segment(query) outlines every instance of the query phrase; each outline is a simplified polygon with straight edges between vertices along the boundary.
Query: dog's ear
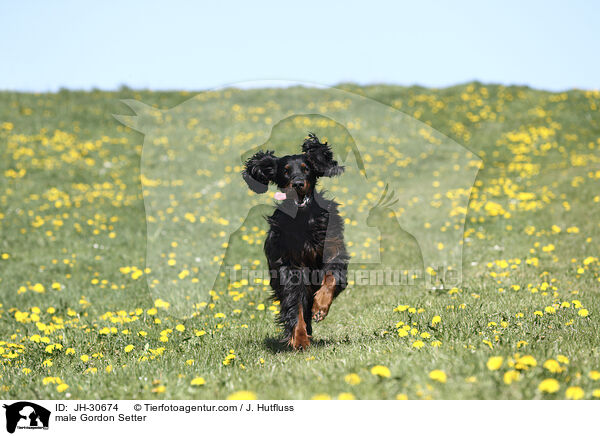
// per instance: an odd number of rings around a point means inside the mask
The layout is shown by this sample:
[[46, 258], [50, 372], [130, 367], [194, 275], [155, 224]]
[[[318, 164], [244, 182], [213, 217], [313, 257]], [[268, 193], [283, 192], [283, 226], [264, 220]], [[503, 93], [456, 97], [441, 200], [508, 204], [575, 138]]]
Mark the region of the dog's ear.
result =
[[333, 159], [333, 154], [327, 142], [321, 143], [316, 135], [310, 132], [308, 137], [304, 142], [302, 146], [302, 150], [320, 178], [320, 176], [332, 177], [339, 175], [344, 171], [344, 167], [339, 165], [336, 160]]
[[274, 178], [276, 173], [277, 163], [278, 158], [274, 155], [272, 151], [258, 151], [256, 154], [248, 159], [245, 164], [242, 173], [243, 178], [246, 182], [252, 191], [261, 194], [267, 192], [269, 182], [274, 182]]

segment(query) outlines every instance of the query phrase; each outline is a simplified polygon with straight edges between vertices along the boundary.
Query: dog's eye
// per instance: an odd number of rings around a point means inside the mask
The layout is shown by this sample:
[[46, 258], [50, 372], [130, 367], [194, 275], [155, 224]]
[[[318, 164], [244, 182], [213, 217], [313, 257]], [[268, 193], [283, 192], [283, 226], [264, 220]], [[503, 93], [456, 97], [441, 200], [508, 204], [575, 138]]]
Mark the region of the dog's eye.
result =
[[303, 173], [308, 173], [308, 167], [306, 165], [302, 165], [301, 170], [302, 168]]

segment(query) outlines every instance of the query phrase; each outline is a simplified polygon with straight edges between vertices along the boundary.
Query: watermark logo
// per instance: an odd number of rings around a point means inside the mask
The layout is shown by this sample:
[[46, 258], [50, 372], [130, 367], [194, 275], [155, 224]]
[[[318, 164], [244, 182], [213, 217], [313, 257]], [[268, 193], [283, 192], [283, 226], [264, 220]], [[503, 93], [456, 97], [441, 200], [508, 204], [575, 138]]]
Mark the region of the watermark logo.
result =
[[261, 195], [251, 191], [241, 176], [242, 164], [258, 151], [272, 150], [279, 157], [301, 153], [301, 146], [309, 131], [328, 142], [336, 160], [347, 169], [340, 177], [319, 179], [319, 188], [342, 205], [340, 210], [345, 226], [345, 241], [350, 257], [349, 286], [397, 286], [422, 284], [428, 288], [450, 288], [461, 284], [463, 233], [471, 190], [482, 160], [465, 147], [426, 124], [394, 107], [343, 89], [319, 87], [298, 83], [287, 88], [241, 90], [233, 88], [204, 92], [170, 109], [158, 109], [136, 100], [124, 101], [136, 114], [115, 116], [122, 123], [144, 134], [141, 162], [141, 177], [147, 222], [146, 279], [153, 298], [170, 302], [172, 310], [189, 313], [195, 302], [206, 301], [214, 293], [268, 285], [263, 244], [268, 225], [263, 218], [274, 213], [274, 187]]
[[23, 402], [17, 402], [10, 405], [4, 405], [6, 417], [6, 429], [10, 434], [14, 433], [16, 429], [26, 429], [31, 430], [42, 429], [47, 430], [49, 427], [49, 423], [51, 412], [45, 408], [32, 402], [21, 401]]

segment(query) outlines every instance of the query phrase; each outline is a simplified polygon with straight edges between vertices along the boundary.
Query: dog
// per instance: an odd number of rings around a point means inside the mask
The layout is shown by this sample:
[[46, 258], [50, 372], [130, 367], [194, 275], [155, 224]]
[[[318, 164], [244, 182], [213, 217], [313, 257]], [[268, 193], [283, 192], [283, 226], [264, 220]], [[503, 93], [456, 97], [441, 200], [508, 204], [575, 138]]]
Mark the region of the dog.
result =
[[270, 226], [264, 245], [264, 251], [268, 262], [273, 298], [280, 302], [279, 322], [285, 333], [285, 340], [295, 350], [309, 348], [312, 331], [312, 321], [319, 322], [327, 316], [332, 302], [347, 286], [347, 272], [349, 257], [344, 242], [344, 223], [338, 212], [338, 205], [335, 201], [327, 199], [315, 188], [319, 177], [331, 177], [341, 175], [345, 169], [333, 159], [333, 153], [327, 142], [321, 143], [316, 134], [310, 133], [301, 146], [302, 153], [280, 157], [275, 156], [273, 151], [259, 151], [245, 162], [242, 175], [251, 190], [260, 194], [266, 192], [270, 183], [275, 184], [281, 192], [275, 193], [275, 200], [282, 200], [273, 214], [266, 218]]

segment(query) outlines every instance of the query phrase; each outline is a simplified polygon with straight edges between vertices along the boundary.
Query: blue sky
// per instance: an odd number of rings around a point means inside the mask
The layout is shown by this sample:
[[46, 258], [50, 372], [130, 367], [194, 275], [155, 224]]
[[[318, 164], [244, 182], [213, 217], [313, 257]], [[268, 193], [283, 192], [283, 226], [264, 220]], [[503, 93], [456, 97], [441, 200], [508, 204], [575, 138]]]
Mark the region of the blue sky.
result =
[[595, 2], [514, 1], [390, 2], [377, 1], [341, 2], [337, 5], [309, 0], [294, 2], [235, 2], [137, 1], [15, 1], [0, 4], [0, 89], [36, 91], [53, 91], [63, 87], [73, 89], [114, 89], [123, 84], [136, 88], [202, 90], [242, 81], [278, 79], [305, 81], [326, 85], [349, 81], [365, 84], [382, 82], [406, 85], [446, 86], [477, 79], [487, 83], [525, 84], [538, 88], [557, 90], [573, 88], [600, 89], [600, 25], [600, 4]]

